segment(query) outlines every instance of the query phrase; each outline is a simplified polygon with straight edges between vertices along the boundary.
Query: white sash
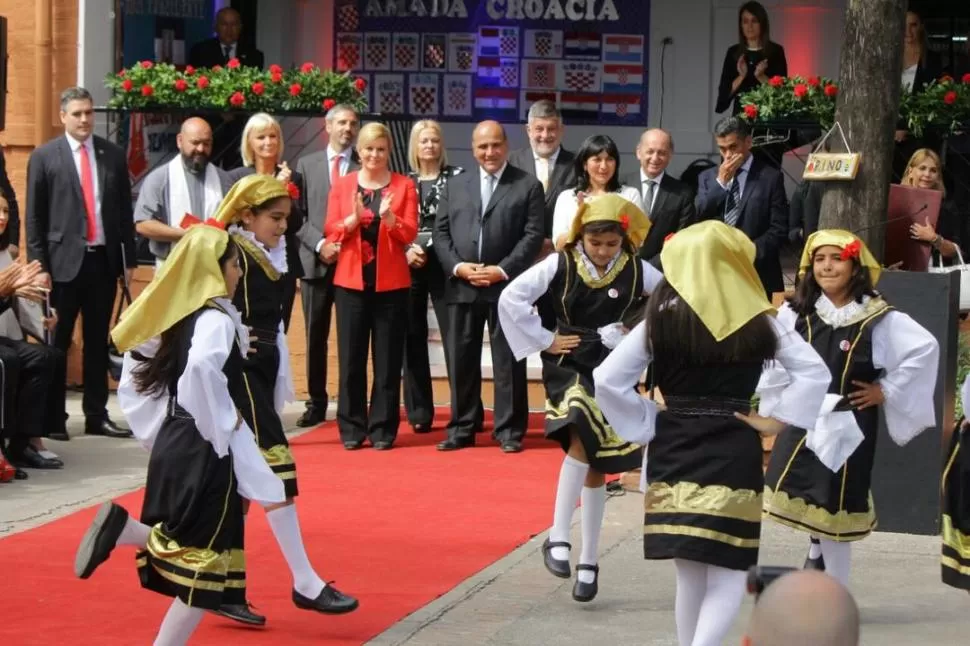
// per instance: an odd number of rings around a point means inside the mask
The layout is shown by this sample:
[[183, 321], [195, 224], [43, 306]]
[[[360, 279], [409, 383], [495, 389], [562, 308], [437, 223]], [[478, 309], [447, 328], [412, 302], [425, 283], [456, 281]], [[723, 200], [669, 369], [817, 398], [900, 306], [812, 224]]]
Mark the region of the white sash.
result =
[[186, 213], [190, 213], [200, 219], [205, 220], [213, 215], [221, 202], [223, 197], [223, 191], [217, 168], [211, 164], [207, 164], [205, 173], [204, 190], [204, 213], [200, 214], [192, 212], [190, 196], [185, 175], [186, 170], [179, 154], [168, 163], [168, 186], [169, 226], [178, 227]]

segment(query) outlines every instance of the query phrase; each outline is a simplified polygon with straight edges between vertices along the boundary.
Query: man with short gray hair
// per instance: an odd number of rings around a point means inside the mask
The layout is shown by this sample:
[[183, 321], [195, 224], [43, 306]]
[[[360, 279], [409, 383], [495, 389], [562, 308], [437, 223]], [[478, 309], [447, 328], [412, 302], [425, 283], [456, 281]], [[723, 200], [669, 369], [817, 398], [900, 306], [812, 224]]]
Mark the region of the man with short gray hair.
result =
[[552, 227], [555, 204], [559, 194], [575, 184], [574, 153], [563, 149], [561, 144], [564, 131], [564, 126], [560, 112], [552, 100], [539, 100], [529, 108], [526, 129], [530, 146], [513, 152], [508, 157], [508, 163], [536, 177], [544, 188], [544, 232], [545, 240], [541, 257], [552, 251]]
[[306, 368], [309, 398], [306, 404], [306, 410], [297, 423], [302, 427], [311, 427], [324, 422], [329, 401], [327, 390], [328, 343], [334, 294], [332, 265], [337, 259], [338, 246], [325, 240], [324, 231], [329, 190], [336, 179], [360, 168], [359, 160], [353, 148], [360, 126], [360, 117], [351, 105], [339, 104], [327, 111], [325, 125], [329, 140], [326, 149], [300, 158], [296, 168], [296, 176], [301, 178], [299, 205], [306, 219], [296, 235], [300, 241], [300, 257], [303, 268], [301, 283], [301, 294], [306, 332]]

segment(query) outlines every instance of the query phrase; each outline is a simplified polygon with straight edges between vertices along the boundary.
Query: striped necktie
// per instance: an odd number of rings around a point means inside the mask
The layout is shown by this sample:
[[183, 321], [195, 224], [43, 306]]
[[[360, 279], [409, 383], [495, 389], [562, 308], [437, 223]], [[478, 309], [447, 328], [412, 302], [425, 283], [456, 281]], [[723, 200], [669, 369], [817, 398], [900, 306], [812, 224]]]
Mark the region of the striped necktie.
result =
[[741, 195], [740, 182], [740, 176], [744, 169], [739, 169], [736, 174], [729, 189], [728, 196], [725, 206], [724, 222], [731, 226], [737, 226], [741, 213], [741, 208], [740, 199]]

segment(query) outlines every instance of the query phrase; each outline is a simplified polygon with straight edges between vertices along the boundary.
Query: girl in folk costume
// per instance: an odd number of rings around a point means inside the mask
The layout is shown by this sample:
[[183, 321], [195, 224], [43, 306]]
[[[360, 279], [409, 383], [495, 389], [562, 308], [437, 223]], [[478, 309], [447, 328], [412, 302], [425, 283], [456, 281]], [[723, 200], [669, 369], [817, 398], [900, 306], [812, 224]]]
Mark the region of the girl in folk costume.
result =
[[[290, 189], [273, 176], [253, 175], [239, 180], [227, 194], [214, 219], [226, 226], [240, 253], [241, 279], [232, 301], [253, 335], [253, 349], [243, 363], [243, 389], [235, 400], [243, 418], [254, 434], [265, 461], [283, 483], [286, 495], [285, 503], [267, 507], [267, 520], [291, 571], [294, 583], [292, 598], [297, 607], [331, 614], [346, 613], [358, 608], [357, 600], [342, 593], [319, 577], [311, 565], [304, 546], [294, 501], [298, 492], [296, 468], [279, 414], [286, 402], [294, 400], [288, 348], [283, 326], [283, 304], [285, 292], [279, 283], [287, 271], [287, 255], [284, 235], [291, 207]], [[247, 623], [266, 621], [246, 608], [225, 609], [224, 615]]]
[[942, 551], [941, 562], [943, 583], [970, 592], [970, 432], [968, 423], [965, 417], [970, 400], [970, 376], [967, 376], [961, 388], [964, 416], [954, 429], [942, 478], [942, 495], [943, 501], [942, 524]]
[[[883, 408], [890, 437], [902, 446], [923, 430], [936, 424], [933, 402], [939, 356], [938, 344], [931, 334], [905, 314], [892, 309], [874, 290], [882, 268], [858, 237], [843, 230], [820, 230], [808, 238], [803, 251], [796, 294], [779, 311], [778, 322], [807, 340], [827, 364], [833, 378], [818, 420], [808, 425], [792, 425], [777, 438], [766, 473], [765, 514], [774, 521], [809, 533], [812, 539], [807, 567], [823, 568], [846, 586], [848, 582], [851, 542], [865, 538], [876, 527], [876, 516], [869, 488], [878, 431], [878, 407]], [[760, 383], [761, 413], [769, 415], [783, 393], [787, 377], [769, 369]]]
[[[644, 318], [594, 372], [595, 400], [617, 434], [628, 441], [646, 445], [645, 473], [648, 484], [645, 500], [644, 554], [647, 559], [675, 559], [677, 574], [675, 614], [680, 646], [716, 646], [726, 635], [744, 598], [746, 572], [758, 559], [763, 484], [761, 433], [778, 433], [787, 424], [809, 424], [816, 418], [830, 381], [828, 370], [815, 352], [798, 334], [785, 329], [777, 322], [754, 267], [755, 246], [742, 232], [719, 221], [708, 221], [683, 229], [667, 241], [660, 256], [666, 277], [652, 294]], [[781, 403], [768, 418], [750, 412], [750, 400], [765, 364], [774, 361], [792, 376]], [[666, 408], [639, 396], [633, 387], [651, 362]]]
[[[510, 347], [518, 360], [536, 352], [542, 352], [543, 380], [547, 394], [545, 436], [559, 442], [566, 454], [560, 471], [552, 529], [542, 548], [546, 568], [557, 577], [570, 578], [569, 548], [570, 521], [578, 499], [582, 501], [582, 549], [572, 596], [579, 602], [591, 601], [598, 592], [597, 550], [606, 501], [605, 474], [622, 472], [639, 467], [642, 457], [641, 447], [617, 437], [594, 402], [592, 373], [626, 333], [622, 322], [640, 303], [643, 297], [663, 278], [658, 270], [635, 256], [651, 225], [640, 208], [617, 194], [609, 194], [580, 206], [563, 250], [542, 260], [510, 283], [499, 299], [498, 313]], [[532, 304], [545, 295], [556, 312], [556, 331], [545, 329]]]
[[118, 545], [135, 546], [141, 586], [175, 598], [156, 636], [156, 645], [185, 644], [206, 611], [245, 601], [245, 561], [242, 553], [243, 497], [269, 506], [285, 501], [283, 486], [266, 465], [234, 402], [244, 388], [242, 366], [248, 347], [248, 333], [230, 301], [240, 277], [239, 251], [226, 232], [216, 227], [196, 226], [187, 231], [149, 285], [128, 310], [111, 335], [118, 348], [126, 353], [118, 395], [122, 410], [140, 441], [151, 451], [140, 523], [119, 505], [104, 503], [77, 550], [75, 573], [87, 579]]

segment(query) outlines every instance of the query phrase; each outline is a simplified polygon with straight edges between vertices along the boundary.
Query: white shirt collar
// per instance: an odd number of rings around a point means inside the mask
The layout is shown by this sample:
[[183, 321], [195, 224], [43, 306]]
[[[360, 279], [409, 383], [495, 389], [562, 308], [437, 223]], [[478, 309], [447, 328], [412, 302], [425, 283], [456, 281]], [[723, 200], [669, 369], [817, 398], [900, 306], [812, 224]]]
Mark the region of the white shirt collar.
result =
[[749, 173], [754, 159], [753, 155], [749, 151], [748, 157], [741, 166], [739, 170], [743, 170], [745, 173]]
[[286, 241], [285, 237], [281, 237], [278, 245], [274, 248], [270, 249], [257, 240], [254, 234], [237, 224], [233, 224], [228, 228], [228, 232], [232, 234], [236, 233], [250, 240], [264, 255], [276, 271], [282, 274], [288, 272], [286, 246]]
[[350, 146], [342, 152], [335, 152], [328, 144], [327, 151], [328, 161], [332, 161], [335, 157], [340, 157], [344, 159], [348, 158], [351, 150]]
[[866, 306], [870, 300], [870, 296], [864, 296], [861, 303], [853, 300], [841, 307], [836, 307], [826, 295], [820, 295], [815, 304], [815, 308], [816, 312], [825, 323], [834, 328], [844, 327], [854, 322], [860, 313]]
[[93, 136], [89, 136], [86, 140], [82, 142], [71, 135], [65, 132], [65, 137], [66, 137], [72, 152], [77, 152], [81, 146], [86, 146], [90, 151], [93, 150], [93, 144], [92, 140]]
[[[580, 258], [583, 263], [592, 276], [601, 277], [600, 273], [593, 262], [586, 253], [581, 240], [576, 241], [576, 248], [580, 253]], [[623, 252], [621, 248], [609, 261], [605, 270], [602, 275], [604, 275], [610, 271], [622, 255]]]
[[641, 186], [648, 181], [654, 182], [659, 187], [660, 184], [665, 175], [665, 171], [663, 171], [655, 177], [653, 178], [648, 177], [645, 171], [640, 166], [640, 172]]
[[[562, 149], [560, 144], [555, 150], [547, 159], [550, 168], [554, 166], [557, 159]], [[532, 153], [535, 161], [539, 160], [541, 156], [532, 149]]]
[[491, 174], [495, 177], [497, 181], [500, 181], [502, 176], [508, 165], [508, 162], [505, 162], [499, 170], [494, 173], [489, 173], [483, 168], [479, 165], [480, 173], [480, 179], [484, 182], [487, 176]]

